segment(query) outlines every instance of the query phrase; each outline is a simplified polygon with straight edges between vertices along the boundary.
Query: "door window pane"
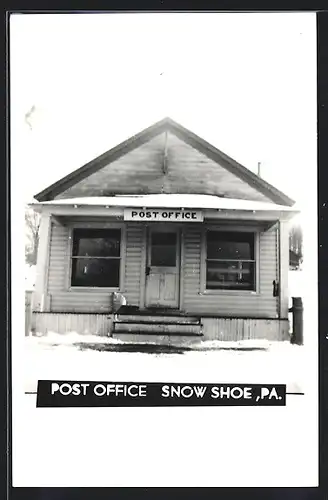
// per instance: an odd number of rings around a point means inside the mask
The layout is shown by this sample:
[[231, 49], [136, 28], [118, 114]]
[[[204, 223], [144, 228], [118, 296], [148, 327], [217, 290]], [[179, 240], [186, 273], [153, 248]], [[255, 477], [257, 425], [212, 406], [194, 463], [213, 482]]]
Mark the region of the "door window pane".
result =
[[151, 235], [151, 266], [160, 267], [175, 267], [176, 265], [177, 233], [159, 233], [153, 232]]

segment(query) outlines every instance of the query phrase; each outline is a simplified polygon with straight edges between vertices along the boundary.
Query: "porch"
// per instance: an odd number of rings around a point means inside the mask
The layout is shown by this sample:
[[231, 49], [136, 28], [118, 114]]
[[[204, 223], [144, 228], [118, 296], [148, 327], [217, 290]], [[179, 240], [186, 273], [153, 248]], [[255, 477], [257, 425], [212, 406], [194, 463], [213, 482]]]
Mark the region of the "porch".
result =
[[[210, 340], [234, 340], [256, 339], [289, 340], [287, 274], [288, 269], [287, 222], [294, 212], [289, 207], [256, 201], [228, 199], [204, 195], [171, 195], [124, 196], [55, 200], [34, 206], [42, 212], [42, 218], [32, 330], [37, 333], [45, 334], [50, 331], [65, 333], [72, 332], [102, 335], [124, 340], [174, 343]], [[124, 306], [113, 304], [114, 295], [122, 296]]]
[[84, 335], [97, 335], [116, 339], [128, 342], [154, 342], [166, 345], [185, 345], [203, 342], [208, 340], [235, 341], [264, 339], [272, 341], [290, 340], [289, 331], [289, 323], [287, 319], [246, 318], [234, 317], [215, 317], [208, 315], [198, 316], [187, 314], [164, 313], [156, 312], [151, 315], [146, 311], [142, 311], [138, 314], [115, 314], [51, 312], [32, 312], [32, 326], [31, 331], [33, 335], [46, 335], [53, 332], [62, 334], [77, 333]]

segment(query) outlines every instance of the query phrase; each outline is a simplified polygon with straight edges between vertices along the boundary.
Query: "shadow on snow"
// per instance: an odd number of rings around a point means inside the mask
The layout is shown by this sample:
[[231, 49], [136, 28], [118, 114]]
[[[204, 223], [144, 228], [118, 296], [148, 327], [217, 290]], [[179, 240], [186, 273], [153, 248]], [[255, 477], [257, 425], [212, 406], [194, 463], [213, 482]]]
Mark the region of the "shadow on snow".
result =
[[[71, 344], [82, 351], [86, 351], [90, 350], [104, 352], [120, 352], [131, 353], [166, 354], [183, 354], [187, 352], [229, 351], [247, 352], [250, 351], [267, 351], [267, 348], [263, 347], [251, 347], [243, 346], [229, 347], [219, 346], [221, 347], [206, 346], [199, 348], [194, 348], [189, 346], [162, 345], [139, 343], [114, 344], [102, 343], [91, 343], [81, 342]], [[61, 344], [55, 344], [52, 346], [58, 346]]]

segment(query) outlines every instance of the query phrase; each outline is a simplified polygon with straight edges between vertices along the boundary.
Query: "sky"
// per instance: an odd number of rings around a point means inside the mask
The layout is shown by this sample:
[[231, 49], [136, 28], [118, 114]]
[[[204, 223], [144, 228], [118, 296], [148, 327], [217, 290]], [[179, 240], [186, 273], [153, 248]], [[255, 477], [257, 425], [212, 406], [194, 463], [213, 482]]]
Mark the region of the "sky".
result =
[[[316, 196], [316, 27], [315, 13], [199, 13], [109, 14], [12, 14], [10, 20], [10, 62], [12, 175], [21, 185], [22, 196], [28, 201], [41, 190], [112, 147], [168, 115], [256, 173], [260, 161], [262, 177], [294, 199], [300, 207], [306, 207], [310, 195]], [[35, 110], [31, 117], [31, 131], [24, 117], [33, 105]]]

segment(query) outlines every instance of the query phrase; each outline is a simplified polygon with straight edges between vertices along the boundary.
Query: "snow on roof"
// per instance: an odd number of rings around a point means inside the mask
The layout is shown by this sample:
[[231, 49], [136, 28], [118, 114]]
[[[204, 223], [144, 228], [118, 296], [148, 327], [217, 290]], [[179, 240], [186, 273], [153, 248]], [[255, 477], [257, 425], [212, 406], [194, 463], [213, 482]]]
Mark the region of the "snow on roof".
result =
[[171, 208], [216, 209], [230, 210], [269, 211], [297, 211], [296, 207], [291, 207], [270, 203], [248, 200], [226, 198], [210, 195], [184, 194], [149, 194], [147, 195], [122, 195], [110, 197], [89, 197], [60, 199], [37, 203], [33, 206], [45, 205], [46, 206], [83, 206], [124, 207]]

